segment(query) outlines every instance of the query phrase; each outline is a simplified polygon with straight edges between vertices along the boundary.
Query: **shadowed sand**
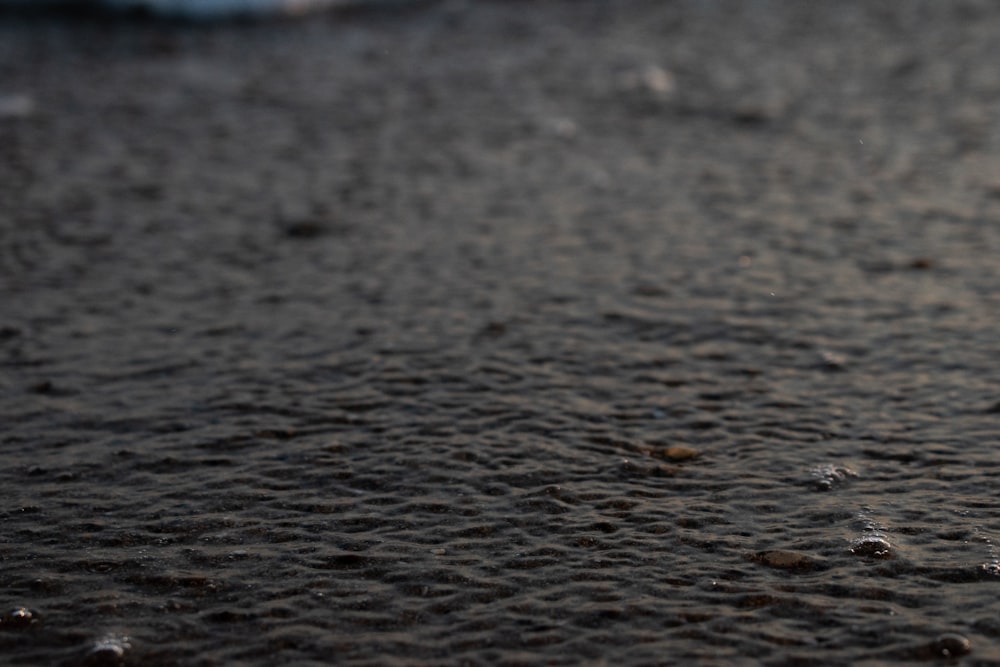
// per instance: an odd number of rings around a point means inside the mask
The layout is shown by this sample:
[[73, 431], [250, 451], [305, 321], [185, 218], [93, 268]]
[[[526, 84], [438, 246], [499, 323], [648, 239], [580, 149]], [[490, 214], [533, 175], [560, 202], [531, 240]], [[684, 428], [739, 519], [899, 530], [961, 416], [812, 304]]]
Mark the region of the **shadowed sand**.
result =
[[885, 664], [968, 656], [978, 664], [1000, 664], [996, 610], [1000, 530], [997, 490], [1000, 164], [995, 109], [1000, 89], [1000, 9], [977, 2], [429, 2], [316, 13], [310, 19], [193, 25], [101, 15], [4, 12], [0, 23], [0, 653], [10, 664], [101, 665]]

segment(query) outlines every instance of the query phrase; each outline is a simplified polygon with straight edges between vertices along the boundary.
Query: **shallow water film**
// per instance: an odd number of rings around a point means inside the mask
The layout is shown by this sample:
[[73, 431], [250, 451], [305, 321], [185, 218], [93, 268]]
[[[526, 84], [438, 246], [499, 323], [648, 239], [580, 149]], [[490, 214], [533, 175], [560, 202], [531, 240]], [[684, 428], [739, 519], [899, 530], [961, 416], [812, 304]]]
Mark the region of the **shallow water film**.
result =
[[1000, 7], [990, 3], [621, 2], [429, 2], [336, 11], [301, 20], [203, 26], [19, 12], [0, 21], [0, 526], [0, 656], [10, 665], [384, 665], [929, 664], [1000, 665], [1000, 337], [1000, 67]]

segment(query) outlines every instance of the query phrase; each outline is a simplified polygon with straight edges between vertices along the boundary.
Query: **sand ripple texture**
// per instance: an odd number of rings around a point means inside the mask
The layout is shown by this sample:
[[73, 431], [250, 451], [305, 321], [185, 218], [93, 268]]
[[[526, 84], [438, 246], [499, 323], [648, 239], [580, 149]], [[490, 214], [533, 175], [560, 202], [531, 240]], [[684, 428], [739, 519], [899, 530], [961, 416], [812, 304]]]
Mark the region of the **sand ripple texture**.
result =
[[994, 109], [1000, 92], [1000, 9], [989, 3], [553, 2], [421, 3], [283, 22], [205, 27], [8, 13], [0, 25], [0, 84], [10, 103], [0, 119], [0, 417], [0, 656], [11, 665], [803, 664], [1000, 663], [1000, 370], [1000, 138]]

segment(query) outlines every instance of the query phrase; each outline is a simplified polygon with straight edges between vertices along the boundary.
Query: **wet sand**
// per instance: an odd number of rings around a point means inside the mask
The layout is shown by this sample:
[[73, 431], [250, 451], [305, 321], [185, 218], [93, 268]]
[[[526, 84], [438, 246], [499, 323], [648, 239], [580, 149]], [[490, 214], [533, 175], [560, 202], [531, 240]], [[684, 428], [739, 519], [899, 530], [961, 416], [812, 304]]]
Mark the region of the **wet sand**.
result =
[[623, 2], [443, 2], [336, 11], [302, 21], [196, 26], [119, 19], [5, 14], [0, 17], [0, 471], [0, 654], [9, 665], [751, 664], [1000, 663], [1000, 462], [995, 451], [1000, 435], [1000, 123], [1000, 10], [988, 3]]

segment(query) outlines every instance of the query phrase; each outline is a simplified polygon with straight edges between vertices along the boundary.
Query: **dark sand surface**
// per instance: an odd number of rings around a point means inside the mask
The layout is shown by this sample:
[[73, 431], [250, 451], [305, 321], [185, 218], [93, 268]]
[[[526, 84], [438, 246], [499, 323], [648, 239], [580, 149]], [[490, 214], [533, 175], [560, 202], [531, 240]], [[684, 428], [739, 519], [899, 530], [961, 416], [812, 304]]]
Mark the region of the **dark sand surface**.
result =
[[198, 26], [88, 17], [0, 16], [0, 662], [20, 665], [875, 664], [935, 661], [1000, 666], [1000, 119], [1000, 6], [986, 2], [441, 2], [322, 14], [304, 21]]

